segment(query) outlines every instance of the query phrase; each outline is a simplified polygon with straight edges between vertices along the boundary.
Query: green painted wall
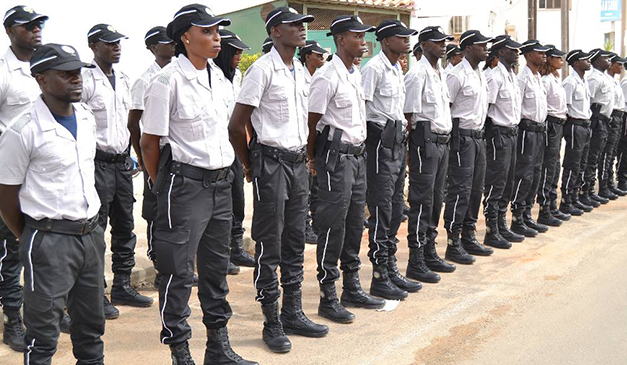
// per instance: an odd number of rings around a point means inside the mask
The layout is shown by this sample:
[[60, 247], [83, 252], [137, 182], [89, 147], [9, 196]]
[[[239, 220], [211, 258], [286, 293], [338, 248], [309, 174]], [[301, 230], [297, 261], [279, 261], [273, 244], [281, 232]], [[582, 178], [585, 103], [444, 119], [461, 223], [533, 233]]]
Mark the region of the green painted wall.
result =
[[265, 23], [262, 14], [264, 18], [268, 11], [276, 7], [287, 6], [287, 1], [283, 0], [271, 2], [250, 8], [237, 11], [221, 15], [228, 18], [232, 21], [232, 24], [225, 28], [237, 34], [251, 49], [245, 52], [252, 54], [257, 53], [262, 51], [262, 43], [268, 36], [265, 27]]

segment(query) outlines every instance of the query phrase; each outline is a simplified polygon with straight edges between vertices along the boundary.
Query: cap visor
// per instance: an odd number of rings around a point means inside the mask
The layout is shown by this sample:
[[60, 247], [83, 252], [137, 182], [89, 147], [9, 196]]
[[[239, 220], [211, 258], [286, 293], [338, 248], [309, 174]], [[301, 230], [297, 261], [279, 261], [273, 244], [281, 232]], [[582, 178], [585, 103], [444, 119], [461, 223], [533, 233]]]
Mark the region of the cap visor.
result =
[[237, 49], [242, 50], [247, 50], [251, 48], [248, 46], [240, 40], [236, 38], [232, 38], [234, 39], [229, 39], [227, 42], [227, 44]]
[[83, 68], [95, 68], [95, 65], [87, 63], [77, 60], [72, 60], [55, 66], [50, 68], [51, 69], [65, 71], [69, 71], [78, 69]]
[[128, 37], [120, 33], [115, 32], [117, 33], [110, 33], [103, 37], [99, 37], [98, 40], [99, 40], [106, 43], [114, 43], [121, 40], [122, 39], [128, 39]]
[[376, 29], [376, 27], [372, 26], [365, 25], [361, 25], [361, 26], [351, 29], [348, 30], [348, 31], [356, 33], [369, 32], [374, 32]]
[[562, 57], [566, 55], [566, 53], [556, 49], [551, 52], [550, 56], [555, 57]]
[[281, 23], [292, 23], [301, 21], [304, 22], [312, 22], [315, 18], [311, 15], [305, 14], [294, 14], [290, 13], [290, 16], [286, 19], [281, 21]]
[[39, 14], [34, 14], [34, 16], [28, 21], [31, 22], [37, 20], [47, 21], [49, 18], [48, 16]]
[[200, 27], [212, 27], [218, 25], [228, 26], [231, 24], [231, 20], [227, 18], [215, 17], [211, 17], [213, 18], [210, 18], [191, 23], [192, 25]]
[[400, 31], [392, 36], [405, 37], [413, 36], [419, 33], [415, 30], [414, 29], [402, 28], [398, 27], [400, 28]]
[[327, 52], [326, 50], [320, 47], [316, 46], [317, 47], [312, 47], [312, 49], [311, 51], [315, 53], [322, 54], [326, 54]]

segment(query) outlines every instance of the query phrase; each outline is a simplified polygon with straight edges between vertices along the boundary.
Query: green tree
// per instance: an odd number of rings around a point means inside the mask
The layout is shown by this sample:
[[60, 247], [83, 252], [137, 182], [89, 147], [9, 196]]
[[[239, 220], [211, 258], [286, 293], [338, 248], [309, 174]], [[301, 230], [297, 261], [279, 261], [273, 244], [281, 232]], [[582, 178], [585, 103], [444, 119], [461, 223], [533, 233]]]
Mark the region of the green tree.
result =
[[252, 54], [244, 54], [242, 55], [242, 59], [239, 65], [240, 70], [244, 76], [247, 70], [258, 58], [262, 56], [261, 52], [258, 53]]

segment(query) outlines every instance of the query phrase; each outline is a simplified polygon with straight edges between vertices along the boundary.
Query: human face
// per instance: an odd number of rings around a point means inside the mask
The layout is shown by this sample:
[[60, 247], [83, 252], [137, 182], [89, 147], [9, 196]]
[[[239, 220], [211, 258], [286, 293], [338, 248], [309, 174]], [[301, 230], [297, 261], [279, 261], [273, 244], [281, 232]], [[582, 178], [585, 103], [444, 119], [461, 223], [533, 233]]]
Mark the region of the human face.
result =
[[421, 52], [415, 52], [414, 55], [417, 61], [419, 61], [422, 57], [423, 53]]
[[468, 46], [471, 55], [479, 61], [485, 61], [487, 58], [489, 54], [488, 50], [487, 43], [484, 43], [480, 44], [475, 44]]
[[172, 42], [171, 43], [163, 44], [159, 43], [152, 46], [151, 45], [151, 49], [157, 58], [170, 59], [174, 56], [175, 50], [175, 44], [176, 43]]
[[314, 67], [314, 69], [317, 69], [323, 66], [326, 60], [325, 56], [314, 52], [310, 52], [306, 57], [306, 64], [309, 66]]
[[537, 67], [541, 66], [545, 64], [547, 60], [546, 52], [531, 51], [526, 54], [527, 63], [529, 63]]
[[443, 58], [446, 54], [446, 44], [445, 40], [437, 42], [431, 41], [427, 41], [421, 42], [421, 46], [423, 50], [423, 53], [432, 57], [439, 59]]
[[7, 29], [6, 31], [11, 41], [12, 45], [22, 48], [33, 50], [42, 44], [42, 30], [44, 27], [45, 22], [41, 20], [36, 20], [25, 24], [15, 25]]
[[98, 41], [89, 45], [94, 54], [94, 58], [101, 64], [111, 65], [120, 61], [121, 53], [121, 46], [120, 41], [114, 42], [106, 42]]
[[242, 57], [243, 51], [238, 49], [235, 53], [232, 59], [231, 67], [234, 69], [238, 67], [241, 61]]
[[82, 95], [82, 81], [81, 70], [77, 69], [68, 71], [54, 70], [50, 69], [36, 75], [36, 79], [39, 84], [45, 99], [49, 97], [64, 103], [71, 103], [80, 102]]
[[274, 42], [281, 44], [287, 47], [301, 47], [305, 46], [306, 42], [306, 32], [305, 27], [303, 22], [292, 22], [294, 23], [280, 24], [272, 28], [271, 31], [272, 37]]
[[564, 63], [564, 59], [561, 57], [556, 57], [550, 56], [547, 61], [549, 65], [550, 66], [555, 69], [557, 70], [561, 70], [563, 67]]
[[610, 71], [615, 74], [619, 74], [622, 72], [623, 66], [621, 63], [617, 62], [613, 62], [610, 67], [609, 71]]
[[464, 58], [464, 55], [462, 54], [458, 54], [452, 57], [451, 56], [450, 63], [454, 66], [455, 66], [461, 62]]
[[580, 60], [576, 61], [573, 63], [573, 67], [576, 69], [581, 69], [579, 70], [587, 71], [591, 69], [591, 64], [589, 60], [587, 59], [585, 60]]
[[610, 61], [604, 56], [599, 56], [593, 63], [596, 69], [597, 68], [601, 69], [603, 71], [607, 70], [610, 66]]
[[391, 52], [402, 54], [406, 54], [410, 52], [411, 48], [410, 41], [409, 37], [392, 36], [383, 40]]
[[338, 38], [338, 46], [344, 49], [351, 56], [355, 58], [361, 58], [367, 51], [365, 39], [365, 32], [349, 32], [351, 31], [340, 34]]
[[189, 57], [198, 57], [202, 59], [213, 59], [217, 57], [221, 49], [221, 39], [217, 25], [210, 27], [203, 27], [193, 26], [189, 28], [187, 32], [185, 32], [181, 38], [182, 39]]
[[519, 57], [519, 51], [505, 47], [503, 49], [499, 51], [499, 59], [502, 59], [504, 64], [512, 65], [516, 63], [518, 61]]

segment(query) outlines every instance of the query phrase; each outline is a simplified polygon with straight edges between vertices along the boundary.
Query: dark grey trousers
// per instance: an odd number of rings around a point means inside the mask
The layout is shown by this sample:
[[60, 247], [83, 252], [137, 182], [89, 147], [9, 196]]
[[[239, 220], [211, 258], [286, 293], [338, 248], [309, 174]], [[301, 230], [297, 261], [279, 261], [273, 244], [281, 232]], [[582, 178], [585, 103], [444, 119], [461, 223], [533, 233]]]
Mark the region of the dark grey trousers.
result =
[[561, 190], [563, 195], [569, 195], [577, 192], [581, 185], [583, 170], [585, 166], [585, 147], [589, 144], [590, 136], [590, 131], [589, 127], [575, 124], [571, 121], [567, 121], [564, 127], [564, 139], [566, 143], [563, 164]]
[[542, 169], [540, 177], [540, 186], [537, 195], [538, 202], [540, 206], [550, 206], [551, 202], [557, 198], [556, 193], [556, 183], [558, 179], [560, 171], [560, 156], [564, 125], [555, 122], [547, 118], [547, 128]]
[[157, 215], [157, 197], [152, 191], [152, 184], [148, 174], [144, 169], [143, 175], [144, 183], [142, 207], [142, 217], [147, 221], [147, 256], [152, 262], [156, 261], [156, 256], [152, 240], [154, 228], [154, 221]]
[[518, 133], [516, 162], [513, 195], [511, 202], [511, 209], [514, 214], [521, 213], [532, 208], [538, 190], [544, 155], [545, 139], [545, 132], [532, 131], [520, 129]]
[[506, 128], [495, 127], [486, 129], [486, 169], [484, 195], [483, 205], [484, 207], [484, 215], [486, 219], [496, 220], [499, 214], [505, 214], [513, 192], [515, 168], [517, 155], [516, 150], [517, 139], [516, 135], [508, 134]]
[[601, 120], [596, 120], [592, 119], [592, 124], [590, 142], [584, 150], [584, 156], [587, 156], [584, 170], [582, 166], [584, 175], [583, 178], [583, 189], [586, 191], [593, 191], [596, 183], [597, 170], [600, 165], [600, 157], [607, 141], [608, 133], [608, 123]]
[[234, 175], [232, 186], [232, 195], [233, 217], [232, 222], [231, 237], [236, 238], [241, 238], [243, 235], [245, 230], [243, 226], [243, 221], [245, 217], [245, 203], [244, 180], [243, 167], [238, 157], [236, 157], [231, 167]]
[[0, 305], [4, 311], [18, 311], [22, 305], [23, 299], [23, 289], [20, 281], [22, 269], [20, 262], [18, 253], [19, 245], [14, 235], [0, 218]]

